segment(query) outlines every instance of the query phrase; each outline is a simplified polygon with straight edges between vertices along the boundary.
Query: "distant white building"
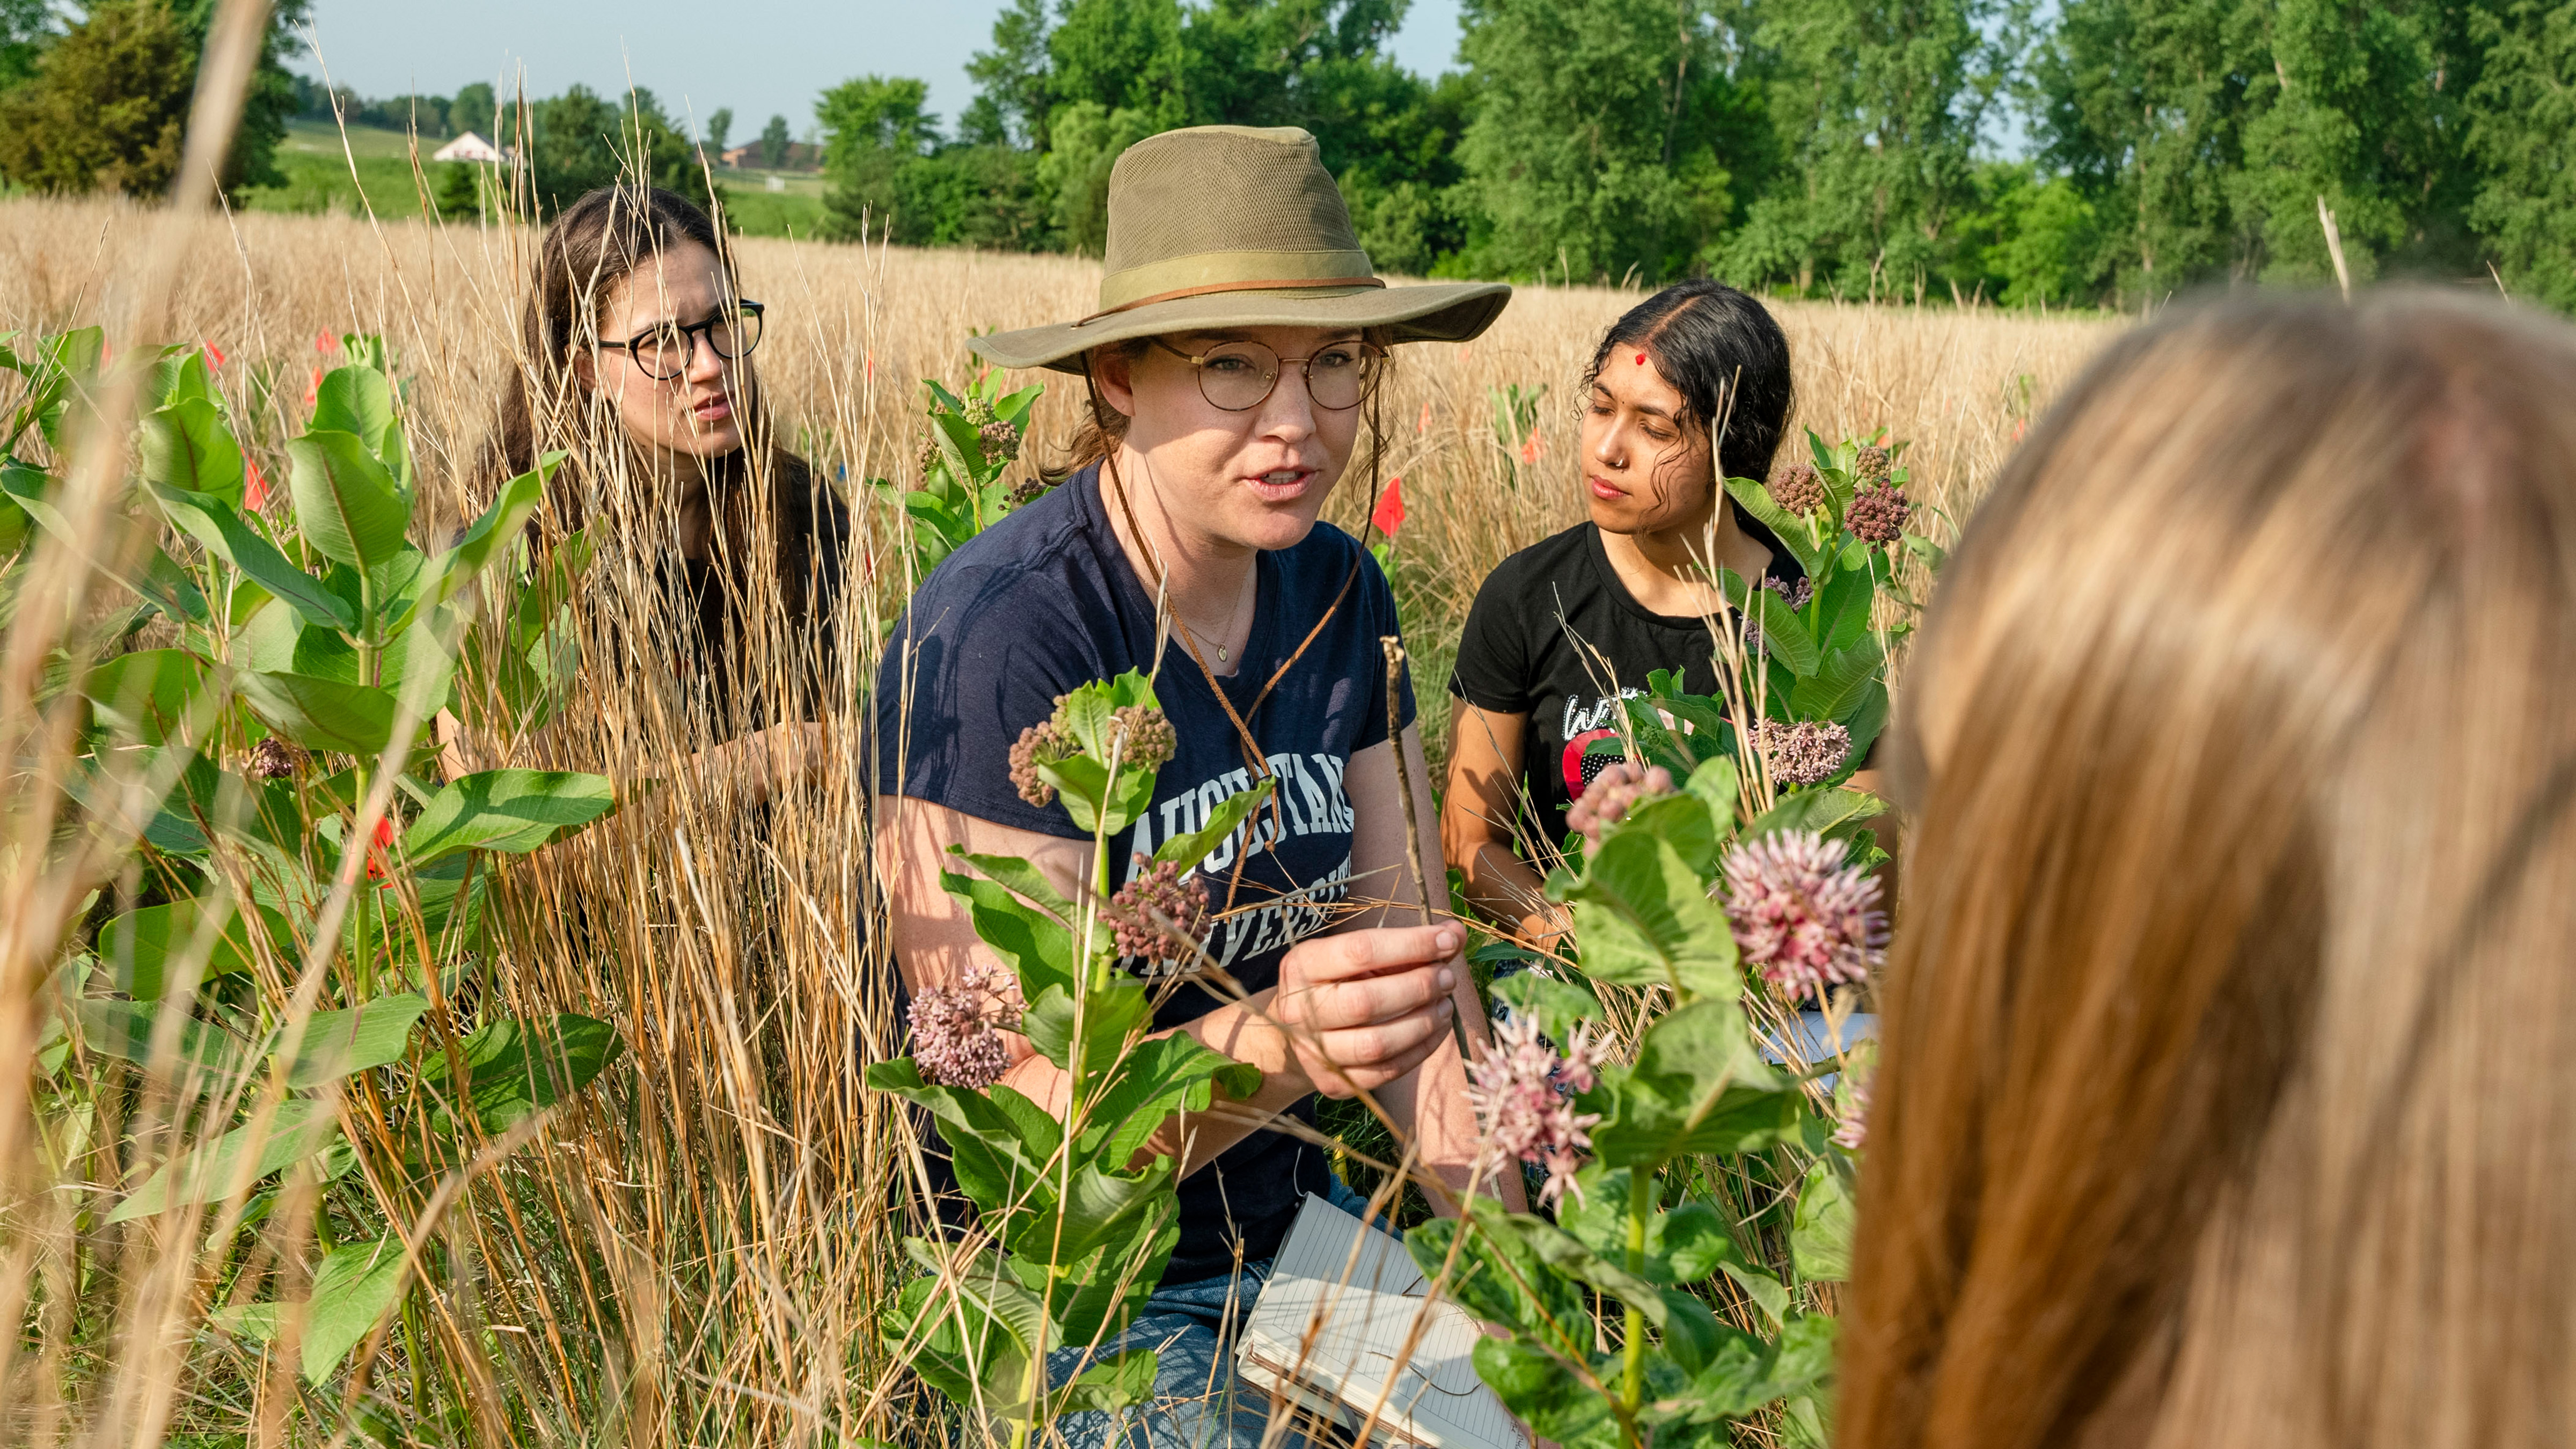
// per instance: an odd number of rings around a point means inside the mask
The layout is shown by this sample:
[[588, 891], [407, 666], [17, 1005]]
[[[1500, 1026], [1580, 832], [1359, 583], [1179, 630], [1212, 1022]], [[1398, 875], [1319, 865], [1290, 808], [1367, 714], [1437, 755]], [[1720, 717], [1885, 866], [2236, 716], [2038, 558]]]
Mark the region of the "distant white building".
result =
[[434, 153], [432, 159], [439, 162], [460, 161], [482, 163], [500, 162], [508, 159], [507, 154], [472, 131], [467, 131]]

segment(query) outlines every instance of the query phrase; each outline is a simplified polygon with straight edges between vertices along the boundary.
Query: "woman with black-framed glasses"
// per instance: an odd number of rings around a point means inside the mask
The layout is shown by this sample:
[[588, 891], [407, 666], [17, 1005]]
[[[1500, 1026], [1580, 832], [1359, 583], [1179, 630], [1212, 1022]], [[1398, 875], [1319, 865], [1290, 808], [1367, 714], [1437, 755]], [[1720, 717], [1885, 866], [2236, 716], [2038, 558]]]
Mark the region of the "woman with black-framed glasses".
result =
[[847, 510], [804, 458], [776, 445], [752, 360], [767, 309], [741, 297], [717, 228], [701, 209], [670, 191], [621, 187], [591, 191], [557, 217], [543, 239], [522, 324], [523, 355], [511, 370], [488, 466], [493, 484], [531, 469], [546, 452], [567, 453], [530, 535], [541, 550], [580, 528], [596, 551], [615, 543], [643, 560], [641, 570], [593, 569], [600, 579], [643, 578], [645, 596], [615, 599], [610, 620], [626, 634], [606, 667], [629, 669], [658, 655], [678, 677], [678, 719], [696, 734], [694, 760], [710, 776], [756, 800], [812, 772], [822, 759], [821, 705], [835, 664], [834, 618], [850, 527]]

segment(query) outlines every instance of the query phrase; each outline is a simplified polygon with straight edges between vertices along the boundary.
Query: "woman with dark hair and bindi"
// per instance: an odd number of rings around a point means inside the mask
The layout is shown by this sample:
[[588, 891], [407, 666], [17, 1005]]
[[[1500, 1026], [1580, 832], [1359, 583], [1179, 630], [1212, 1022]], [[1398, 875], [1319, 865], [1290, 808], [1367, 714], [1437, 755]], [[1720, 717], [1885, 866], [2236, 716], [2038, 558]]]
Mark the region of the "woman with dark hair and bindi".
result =
[[653, 607], [625, 611], [611, 668], [668, 667], [678, 675], [681, 720], [700, 737], [690, 761], [706, 777], [754, 801], [814, 772], [822, 758], [822, 727], [813, 721], [835, 658], [834, 620], [850, 526], [846, 508], [803, 458], [776, 444], [752, 356], [761, 338], [764, 306], [742, 298], [717, 226], [702, 209], [669, 190], [620, 186], [589, 192], [558, 215], [542, 240], [486, 469], [494, 483], [532, 469], [548, 451], [566, 453], [529, 535], [540, 554], [581, 528], [599, 545], [612, 530], [646, 563]]
[[1617, 732], [1621, 698], [1639, 693], [1652, 670], [1674, 670], [1691, 693], [1717, 692], [1710, 618], [1721, 605], [1709, 568], [1792, 586], [1804, 576], [1795, 560], [1759, 522], [1737, 513], [1717, 479], [1767, 476], [1792, 401], [1788, 339], [1760, 302], [1721, 283], [1699, 278], [1662, 290], [1618, 319], [1596, 349], [1584, 379], [1581, 462], [1588, 521], [1507, 558], [1481, 587], [1465, 628], [1452, 680], [1453, 732], [1442, 821], [1444, 855], [1462, 866], [1467, 897], [1481, 913], [1537, 946], [1569, 928], [1563, 908], [1545, 902], [1541, 883], [1567, 833], [1566, 812], [1605, 759], [1586, 764], [1585, 746]]

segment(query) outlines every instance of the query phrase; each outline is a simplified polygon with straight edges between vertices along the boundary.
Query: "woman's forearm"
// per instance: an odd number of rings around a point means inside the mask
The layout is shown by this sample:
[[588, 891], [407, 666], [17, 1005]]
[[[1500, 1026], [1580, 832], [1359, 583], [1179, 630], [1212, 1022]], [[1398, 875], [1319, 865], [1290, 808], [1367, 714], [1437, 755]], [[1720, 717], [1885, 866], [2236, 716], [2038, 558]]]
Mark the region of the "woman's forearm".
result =
[[1502, 841], [1487, 839], [1474, 842], [1462, 865], [1464, 892], [1470, 904], [1489, 921], [1512, 930], [1522, 943], [1543, 950], [1571, 924], [1562, 907], [1545, 900], [1544, 882], [1537, 870]]

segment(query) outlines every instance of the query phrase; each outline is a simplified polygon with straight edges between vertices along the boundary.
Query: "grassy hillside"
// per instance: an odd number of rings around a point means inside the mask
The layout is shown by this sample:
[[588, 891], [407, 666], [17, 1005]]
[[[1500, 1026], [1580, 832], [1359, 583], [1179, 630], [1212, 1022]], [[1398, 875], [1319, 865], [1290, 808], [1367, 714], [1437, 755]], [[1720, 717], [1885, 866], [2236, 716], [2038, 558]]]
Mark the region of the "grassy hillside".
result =
[[[382, 128], [353, 126], [345, 132], [325, 121], [293, 120], [275, 156], [285, 184], [244, 190], [241, 200], [247, 210], [296, 214], [364, 215], [370, 208], [384, 218], [420, 215], [422, 181], [434, 198], [449, 166], [428, 159], [443, 141], [424, 137], [419, 144], [419, 176], [413, 172], [410, 136]], [[826, 182], [811, 173], [784, 175], [784, 191], [766, 190], [767, 173], [726, 169], [716, 174], [737, 231], [744, 235], [812, 237], [821, 221]]]

